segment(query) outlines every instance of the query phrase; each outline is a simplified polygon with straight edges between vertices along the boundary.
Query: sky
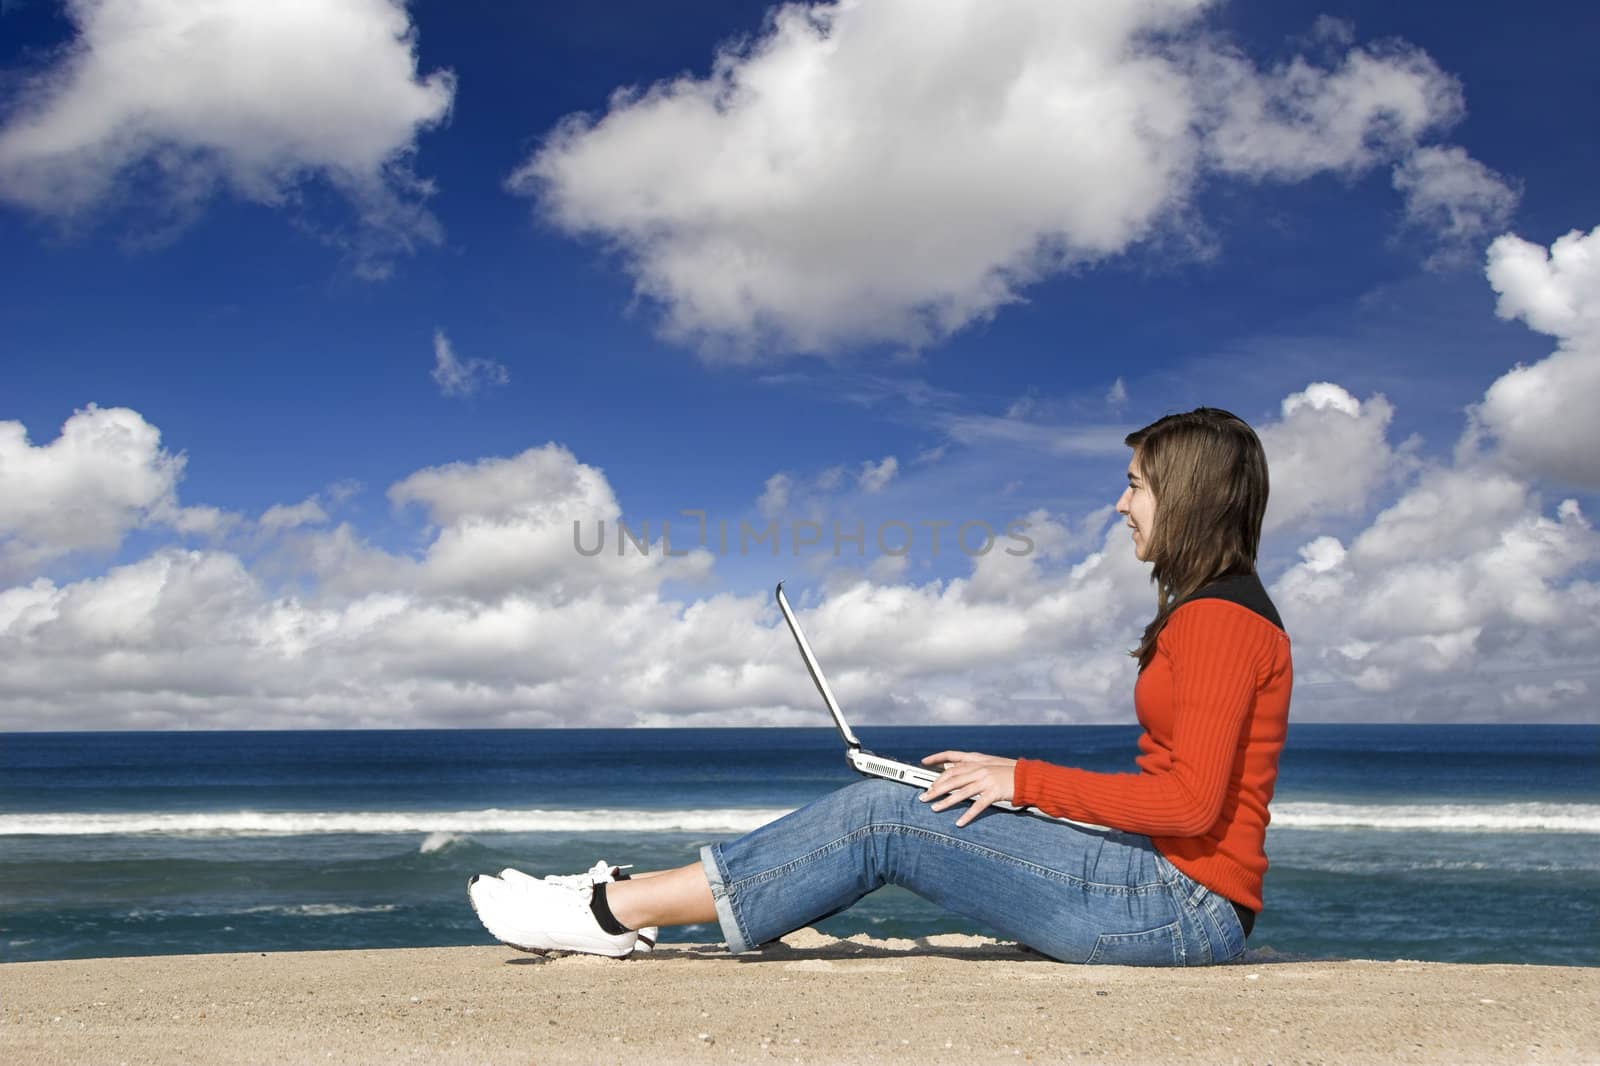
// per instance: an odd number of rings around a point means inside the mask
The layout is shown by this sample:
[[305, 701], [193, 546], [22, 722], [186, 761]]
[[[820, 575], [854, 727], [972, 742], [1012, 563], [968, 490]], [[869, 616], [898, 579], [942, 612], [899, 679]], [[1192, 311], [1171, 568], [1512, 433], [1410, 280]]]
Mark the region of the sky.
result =
[[1259, 570], [1294, 642], [1297, 722], [1583, 722], [1600, 718], [1600, 418], [1600, 94], [1595, 6], [1258, 0], [866, 0], [816, 5], [192, 0], [5, 0], [0, 28], [0, 730], [827, 724], [771, 593], [781, 578], [841, 701], [856, 723], [1133, 723], [1134, 647], [1156, 594], [1112, 505], [1125, 485], [1128, 431], [1202, 404], [1235, 411], [1261, 433], [1273, 481]]

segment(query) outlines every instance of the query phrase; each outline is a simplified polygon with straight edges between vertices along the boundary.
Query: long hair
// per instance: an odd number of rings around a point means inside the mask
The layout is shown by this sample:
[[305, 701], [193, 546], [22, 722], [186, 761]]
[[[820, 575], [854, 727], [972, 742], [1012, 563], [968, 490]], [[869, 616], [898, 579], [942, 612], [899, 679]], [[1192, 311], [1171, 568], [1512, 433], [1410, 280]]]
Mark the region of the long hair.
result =
[[1186, 413], [1168, 415], [1127, 436], [1156, 506], [1153, 535], [1149, 537], [1147, 550], [1158, 595], [1157, 611], [1134, 652], [1143, 670], [1154, 656], [1157, 638], [1175, 608], [1201, 588], [1224, 577], [1254, 573], [1262, 522], [1270, 489], [1265, 453], [1253, 429], [1237, 416], [1220, 409], [1202, 407]]

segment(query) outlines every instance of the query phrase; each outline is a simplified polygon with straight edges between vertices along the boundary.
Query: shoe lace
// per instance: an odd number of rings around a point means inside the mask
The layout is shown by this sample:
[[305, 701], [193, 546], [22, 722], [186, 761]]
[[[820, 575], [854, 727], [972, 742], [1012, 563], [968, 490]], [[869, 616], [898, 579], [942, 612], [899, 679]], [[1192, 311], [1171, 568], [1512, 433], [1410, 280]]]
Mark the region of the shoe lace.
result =
[[545, 882], [572, 889], [580, 889], [604, 882], [612, 881], [621, 870], [630, 869], [631, 865], [614, 866], [602, 860], [587, 871], [581, 873], [562, 875], [547, 875], [541, 879]]

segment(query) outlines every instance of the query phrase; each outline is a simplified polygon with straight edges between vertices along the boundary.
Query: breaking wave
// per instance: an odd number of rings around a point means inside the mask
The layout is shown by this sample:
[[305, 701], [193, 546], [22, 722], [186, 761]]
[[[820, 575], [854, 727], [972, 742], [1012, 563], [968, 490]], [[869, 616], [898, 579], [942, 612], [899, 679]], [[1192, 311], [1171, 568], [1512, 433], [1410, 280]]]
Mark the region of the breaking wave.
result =
[[[472, 834], [556, 832], [578, 834], [644, 832], [743, 833], [789, 813], [789, 808], [598, 809], [493, 809], [462, 811], [253, 811], [0, 814], [0, 835], [82, 836], [95, 835], [265, 836], [331, 834], [426, 834], [418, 850], [425, 855], [459, 844]], [[1600, 805], [1535, 803], [1401, 805], [1285, 802], [1273, 805], [1271, 823], [1274, 828], [1467, 831], [1471, 832], [1600, 834]]]
[[1428, 830], [1514, 833], [1518, 832], [1600, 834], [1600, 805], [1536, 803], [1392, 805], [1288, 802], [1271, 807], [1271, 824], [1275, 827], [1302, 829], [1353, 828], [1388, 830]]
[[788, 808], [666, 809], [662, 810], [597, 808], [581, 810], [548, 809], [453, 811], [409, 811], [277, 812], [253, 811], [0, 814], [0, 835], [84, 836], [146, 834], [212, 836], [260, 836], [341, 833], [380, 834], [429, 833], [421, 848], [424, 853], [437, 850], [465, 834], [555, 832], [586, 834], [612, 832], [670, 832], [743, 833], [790, 812]]

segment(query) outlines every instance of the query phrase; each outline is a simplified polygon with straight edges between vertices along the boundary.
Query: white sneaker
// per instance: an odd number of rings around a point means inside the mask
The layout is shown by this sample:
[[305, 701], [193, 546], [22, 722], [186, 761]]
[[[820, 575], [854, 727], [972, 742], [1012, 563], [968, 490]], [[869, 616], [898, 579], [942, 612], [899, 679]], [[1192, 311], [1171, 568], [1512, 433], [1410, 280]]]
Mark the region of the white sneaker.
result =
[[514, 888], [495, 877], [476, 875], [469, 880], [468, 896], [480, 921], [497, 940], [520, 950], [538, 953], [555, 950], [619, 957], [628, 955], [636, 945], [637, 933], [630, 931], [614, 936], [600, 928], [590, 908], [593, 885], [573, 888], [532, 879]]
[[[504, 868], [498, 875], [502, 881], [513, 887], [517, 887], [527, 882], [540, 881], [576, 889], [619, 880], [621, 871], [630, 868], [626, 866], [615, 866], [601, 859], [590, 870], [577, 874], [559, 875], [551, 874], [539, 879], [514, 868]], [[638, 930], [638, 938], [633, 953], [642, 954], [651, 952], [659, 939], [659, 927], [647, 926]]]
[[509, 867], [501, 871], [499, 875], [506, 882], [514, 885], [526, 880], [540, 880], [573, 888], [578, 888], [587, 885], [610, 882], [619, 879], [622, 871], [632, 867], [611, 865], [604, 860], [599, 860], [588, 870], [582, 873], [562, 875], [551, 874], [538, 878]]

